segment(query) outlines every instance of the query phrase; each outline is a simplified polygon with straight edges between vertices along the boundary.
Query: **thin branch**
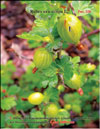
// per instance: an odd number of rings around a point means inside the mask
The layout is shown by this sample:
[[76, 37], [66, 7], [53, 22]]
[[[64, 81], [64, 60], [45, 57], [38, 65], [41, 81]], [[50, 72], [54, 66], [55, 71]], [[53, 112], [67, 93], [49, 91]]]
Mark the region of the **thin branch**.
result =
[[33, 61], [33, 59], [30, 59], [22, 55], [18, 56], [23, 59], [30, 60], [28, 61]]
[[72, 3], [69, 3], [69, 7], [71, 8], [74, 15], [76, 16], [76, 14], [72, 5]]
[[64, 100], [61, 98], [59, 98], [59, 103], [60, 103], [63, 108], [65, 104], [64, 105]]
[[67, 90], [69, 88], [65, 85], [63, 75], [60, 75], [61, 81], [63, 85]]
[[23, 110], [20, 110], [21, 113], [24, 118], [26, 117], [26, 115]]
[[8, 52], [12, 52], [16, 54], [16, 56], [20, 58], [21, 59], [25, 59], [31, 61], [33, 61], [33, 59], [30, 59], [25, 56], [21, 55], [14, 50], [13, 48], [11, 48], [7, 49]]
[[60, 59], [61, 58], [61, 54], [62, 46], [58, 49], [60, 50], [57, 52], [57, 58]]
[[93, 30], [93, 31], [86, 34], [83, 34], [80, 40], [81, 40], [88, 37], [88, 36], [92, 36], [90, 35], [96, 34], [100, 32], [100, 29], [95, 29], [97, 30]]
[[[23, 117], [22, 120], [24, 121], [24, 119], [26, 116], [26, 115], [23, 110], [20, 110], [21, 113]], [[25, 127], [28, 128], [30, 127], [28, 125], [27, 122], [24, 122], [24, 123]]]

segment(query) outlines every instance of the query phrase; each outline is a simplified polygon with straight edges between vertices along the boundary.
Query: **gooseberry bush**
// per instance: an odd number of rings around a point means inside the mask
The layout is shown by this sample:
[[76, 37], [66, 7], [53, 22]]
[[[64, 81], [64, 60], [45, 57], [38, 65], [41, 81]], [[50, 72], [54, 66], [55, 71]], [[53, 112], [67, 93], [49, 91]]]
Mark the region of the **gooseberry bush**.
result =
[[[26, 71], [19, 80], [19, 84], [15, 85], [12, 79], [12, 75], [16, 70], [16, 69], [10, 60], [6, 65], [2, 65], [2, 69], [1, 73], [2, 75], [1, 90], [1, 109], [4, 111], [8, 111], [5, 115], [5, 112], [2, 113], [2, 127], [14, 127], [20, 128], [27, 127], [31, 128], [48, 127], [69, 127], [71, 120], [78, 124], [79, 127], [83, 127], [87, 123], [98, 120], [98, 107], [94, 107], [94, 101], [98, 106], [99, 100], [99, 66], [89, 63], [81, 63], [81, 59], [80, 56], [71, 57], [65, 50], [72, 44], [76, 47], [82, 46], [80, 39], [84, 31], [89, 32], [89, 29], [85, 27], [79, 17], [83, 17], [89, 19], [92, 14], [83, 13], [79, 13], [77, 9], [79, 7], [80, 10], [90, 9], [92, 12], [92, 8], [96, 6], [91, 5], [91, 2], [85, 1], [76, 2], [76, 1], [69, 2], [63, 1], [22, 1], [21, 3], [26, 5], [26, 11], [35, 17], [34, 23], [31, 32], [24, 32], [20, 35], [17, 35], [19, 38], [27, 40], [30, 48], [34, 48], [35, 52], [33, 56], [33, 60], [31, 64]], [[96, 39], [96, 45], [94, 37], [89, 39], [92, 40], [95, 47], [90, 49], [89, 56], [98, 61], [99, 58], [91, 52], [98, 47], [98, 42]], [[16, 122], [23, 121], [25, 123], [11, 123], [16, 116]], [[17, 109], [15, 113], [9, 111], [13, 108]], [[73, 7], [76, 14], [74, 14], [72, 9], [70, 7], [71, 3]], [[93, 28], [98, 28], [97, 24], [93, 24]], [[53, 124], [53, 120], [54, 121], [58, 122], [58, 125]], [[35, 10], [39, 10], [42, 11], [36, 14]], [[62, 124], [61, 121], [68, 121]], [[22, 118], [21, 113], [23, 114], [24, 111], [24, 115]], [[18, 116], [21, 119], [17, 119]], [[98, 16], [96, 16], [97, 21]], [[52, 12], [57, 11], [59, 12]], [[33, 118], [35, 119], [28, 119]]]

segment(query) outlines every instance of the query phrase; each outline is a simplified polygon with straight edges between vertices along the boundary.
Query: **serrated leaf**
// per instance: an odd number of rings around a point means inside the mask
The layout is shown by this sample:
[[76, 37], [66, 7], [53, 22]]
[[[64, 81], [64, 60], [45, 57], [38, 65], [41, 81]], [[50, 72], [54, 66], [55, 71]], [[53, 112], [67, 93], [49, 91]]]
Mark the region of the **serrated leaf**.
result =
[[73, 73], [73, 72], [72, 68], [70, 64], [67, 64], [65, 68], [64, 69], [64, 77], [67, 81], [68, 80], [72, 77]]
[[[43, 124], [47, 123], [47, 119], [44, 119], [45, 117], [43, 113], [44, 112], [38, 111], [37, 111], [34, 109], [33, 109], [30, 114], [31, 118], [32, 118], [33, 126], [31, 127], [38, 127], [40, 125], [45, 125]], [[41, 123], [44, 122], [46, 123]]]
[[9, 97], [7, 98], [1, 99], [1, 106], [2, 110], [9, 110], [13, 107], [16, 106], [15, 98], [13, 97]]
[[9, 95], [13, 95], [19, 92], [20, 91], [20, 87], [16, 86], [17, 85], [13, 85], [9, 87], [8, 91], [7, 91]]
[[99, 47], [99, 34], [95, 34], [97, 35], [93, 35], [89, 36], [89, 38], [92, 42], [92, 43], [98, 47]]
[[[47, 25], [48, 25], [47, 21], [42, 20], [38, 19], [39, 20], [35, 20], [36, 26], [33, 28], [32, 33], [37, 34], [35, 35], [39, 35], [43, 37], [48, 36], [48, 32]], [[41, 32], [42, 32], [42, 33], [41, 34]]]
[[56, 38], [52, 44], [51, 42], [46, 45], [46, 47], [49, 51], [54, 52], [53, 50], [55, 49], [55, 50], [61, 47], [62, 43], [61, 42], [61, 38]]
[[44, 88], [46, 88], [47, 84], [48, 86], [49, 80], [45, 80], [41, 82], [41, 86]]
[[8, 122], [8, 126], [9, 125], [12, 118], [13, 118], [13, 114], [9, 112], [5, 115], [5, 122]]
[[48, 77], [52, 77], [52, 76], [56, 75], [56, 68], [52, 66], [48, 67], [47, 69], [43, 70], [44, 73], [43, 74]]
[[20, 99], [19, 99], [15, 102], [17, 103], [16, 110], [19, 111], [21, 110], [26, 111], [29, 109], [32, 109], [30, 108], [35, 107], [27, 101], [23, 101]]
[[95, 60], [98, 59], [99, 55], [99, 48], [95, 47], [94, 47], [90, 49], [89, 53], [89, 57], [91, 57], [95, 59]]
[[32, 32], [26, 33], [28, 32], [25, 32], [20, 35], [18, 35], [16, 36], [23, 39], [32, 40], [39, 41], [43, 40], [43, 37], [39, 36], [40, 35], [36, 35], [33, 33], [32, 35]]
[[74, 64], [76, 64], [80, 62], [80, 57], [78, 56], [71, 58], [71, 62]]
[[31, 40], [28, 41], [29, 45], [30, 48], [34, 48], [38, 47], [42, 45], [42, 43], [37, 41]]
[[57, 24], [55, 23], [52, 30], [52, 34], [55, 38], [59, 37], [59, 35], [57, 29]]
[[27, 111], [27, 110], [32, 108], [33, 107], [35, 106], [31, 104], [27, 101], [22, 101], [22, 98], [28, 98], [28, 96], [32, 93], [33, 93], [32, 89], [31, 91], [23, 89], [23, 91], [22, 89], [19, 93], [19, 97], [20, 96], [16, 102], [17, 103], [16, 108], [16, 110], [20, 111], [19, 110]]
[[56, 102], [58, 101], [58, 90], [57, 89], [52, 87], [48, 87], [45, 91], [44, 93], [45, 97], [44, 101], [45, 101], [49, 102], [47, 101]]
[[[26, 73], [22, 75], [22, 77], [20, 81], [20, 86], [26, 89], [26, 90], [35, 88], [36, 87], [41, 88], [41, 85], [40, 84], [43, 79], [42, 80], [43, 76], [38, 70], [35, 74], [32, 73], [32, 69], [36, 66], [32, 63], [27, 69]], [[28, 86], [26, 88], [25, 86], [27, 82]]]
[[65, 94], [64, 97], [64, 101], [69, 104], [80, 104], [81, 103], [80, 99], [80, 95], [78, 93], [70, 94], [72, 93], [68, 94]]
[[13, 128], [24, 128], [24, 124], [23, 120], [19, 114], [14, 114], [14, 115], [11, 113], [7, 113], [5, 117], [5, 120], [8, 126], [11, 126]]
[[64, 69], [63, 73], [64, 71], [64, 77], [67, 81], [68, 80], [72, 77], [73, 73], [73, 66], [71, 62], [70, 61], [68, 56], [62, 56], [61, 61], [61, 67], [62, 65]]
[[37, 10], [38, 7], [40, 11], [41, 9], [41, 11], [44, 10], [49, 7], [49, 2], [47, 1], [41, 1], [39, 4], [38, 1], [34, 1], [34, 3], [33, 5], [33, 1], [29, 1], [31, 2], [27, 2], [29, 7], [33, 10]]
[[[70, 123], [71, 119], [70, 118], [70, 113], [67, 111], [61, 111], [63, 112], [58, 112], [57, 117], [58, 118], [60, 118], [56, 120], [59, 121], [59, 125], [62, 126], [71, 124]], [[66, 121], [66, 123], [61, 123], [61, 121]], [[69, 123], [67, 123], [68, 121]]]
[[34, 21], [37, 27], [41, 27], [45, 26], [46, 28], [47, 23], [48, 22], [40, 19], [37, 19]]
[[[53, 3], [50, 1], [41, 1], [38, 5], [38, 1], [34, 1], [34, 5], [32, 1], [29, 2], [31, 3], [27, 3], [26, 11], [29, 13], [31, 13], [33, 16], [34, 14], [37, 19], [41, 19], [48, 20], [48, 24], [49, 22], [49, 20], [52, 19], [53, 15], [57, 15], [55, 14], [59, 15], [59, 13], [53, 13], [56, 9], [58, 11], [63, 9], [57, 7], [57, 4]], [[54, 17], [53, 19], [53, 23], [55, 21]], [[37, 7], [39, 9], [37, 13]]]
[[55, 76], [48, 78], [49, 82], [49, 86], [51, 87], [55, 87], [57, 84], [58, 80], [57, 75], [53, 75]]
[[54, 25], [57, 21], [57, 15], [58, 17], [57, 13], [54, 13], [54, 15], [53, 13], [51, 17], [49, 21], [48, 19], [48, 26], [51, 30], [53, 28], [51, 27], [54, 27]]
[[13, 84], [12, 75], [16, 70], [15, 66], [13, 65], [12, 61], [8, 61], [5, 65], [1, 65], [1, 85], [4, 85]]

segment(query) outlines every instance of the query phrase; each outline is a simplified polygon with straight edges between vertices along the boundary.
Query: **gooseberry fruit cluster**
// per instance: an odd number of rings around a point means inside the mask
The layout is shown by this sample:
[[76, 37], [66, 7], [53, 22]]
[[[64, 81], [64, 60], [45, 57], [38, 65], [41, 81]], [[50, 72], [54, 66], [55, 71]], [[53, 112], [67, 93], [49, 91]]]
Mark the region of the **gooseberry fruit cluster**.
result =
[[[75, 16], [71, 14], [63, 14], [59, 19], [57, 23], [57, 28], [56, 28], [60, 37], [64, 42], [68, 43], [72, 43], [76, 45], [79, 43], [81, 35], [82, 35], [82, 24], [80, 20]], [[65, 104], [63, 110], [62, 108], [60, 109], [55, 103], [51, 102], [45, 102], [45, 96], [43, 93], [37, 92], [35, 92], [30, 95], [29, 95], [28, 99], [29, 103], [33, 104], [34, 105], [40, 105], [42, 102], [45, 106], [45, 108], [44, 113], [49, 117], [55, 117], [60, 113], [72, 110], [77, 113], [80, 113], [81, 111], [80, 105], [70, 104]], [[53, 51], [52, 53], [46, 48], [42, 47], [37, 49], [34, 55], [34, 60], [35, 68], [33, 69], [33, 73], [34, 73], [38, 70], [40, 70], [41, 71], [46, 69], [52, 65], [53, 61], [54, 61], [57, 59], [62, 59], [57, 55], [59, 54], [58, 52], [53, 55]], [[57, 84], [56, 88], [58, 89], [58, 93], [60, 94], [65, 91], [65, 87], [67, 86], [73, 89], [77, 90], [77, 92], [81, 95], [83, 95], [83, 91], [81, 87], [83, 86], [82, 77], [82, 75], [76, 72], [75, 71], [70, 79], [63, 78], [64, 83], [61, 83]], [[88, 72], [92, 72], [95, 68], [95, 65], [89, 64], [87, 64], [86, 67]], [[50, 34], [49, 36], [45, 36], [43, 39], [43, 41], [48, 43], [53, 41], [53, 39], [51, 39]], [[66, 52], [61, 49], [60, 50], [60, 56], [67, 56]], [[58, 66], [57, 68], [59, 69]], [[96, 90], [95, 93], [97, 92]], [[65, 82], [65, 86], [64, 84]]]

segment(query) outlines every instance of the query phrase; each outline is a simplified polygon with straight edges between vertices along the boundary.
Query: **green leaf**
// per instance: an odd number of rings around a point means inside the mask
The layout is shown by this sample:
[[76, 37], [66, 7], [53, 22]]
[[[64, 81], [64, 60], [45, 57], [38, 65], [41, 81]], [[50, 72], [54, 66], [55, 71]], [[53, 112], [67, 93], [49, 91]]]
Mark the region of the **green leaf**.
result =
[[44, 94], [44, 98], [45, 96], [44, 101], [49, 102], [47, 101], [53, 102], [57, 102], [59, 98], [58, 95], [58, 90], [57, 89], [52, 87], [48, 87], [45, 91]]
[[57, 69], [55, 67], [51, 66], [50, 67], [42, 71], [45, 72], [43, 74], [48, 77], [52, 77], [52, 76], [56, 75], [56, 71]]
[[[26, 73], [22, 75], [22, 77], [19, 83], [20, 83], [20, 86], [26, 89], [26, 91], [30, 89], [31, 89], [31, 90], [37, 86], [40, 87], [40, 84], [43, 77], [43, 75], [38, 71], [34, 74], [33, 75], [32, 70], [35, 66], [33, 63], [30, 65], [29, 66], [27, 69]], [[27, 84], [28, 84], [26, 88], [25, 85]]]
[[73, 66], [71, 62], [70, 61], [68, 56], [62, 56], [61, 61], [60, 60], [61, 64], [61, 66], [65, 69], [63, 70], [64, 76], [64, 77], [67, 81], [68, 80], [72, 77], [73, 73]]
[[92, 43], [98, 47], [99, 47], [99, 34], [94, 34], [96, 35], [89, 36], [89, 38], [92, 42]]
[[99, 118], [99, 111], [94, 111], [92, 115], [94, 116], [93, 119], [94, 120], [98, 120]]
[[63, 42], [62, 48], [64, 49], [68, 48], [69, 45], [65, 42]]
[[[33, 5], [33, 1], [29, 1], [31, 2], [27, 2], [27, 5], [26, 10], [29, 14], [30, 13], [36, 17], [36, 18], [41, 19], [47, 20], [50, 19], [48, 20], [53, 19], [52, 21], [54, 22], [55, 21], [53, 16], [57, 14], [57, 15], [61, 15], [58, 13], [54, 13], [54, 11], [59, 11], [64, 9], [59, 8], [59, 3], [57, 2], [56, 4], [55, 2], [53, 3], [50, 1], [41, 1], [38, 5], [38, 1], [34, 1], [34, 3]], [[38, 11], [37, 9], [38, 7]]]
[[7, 114], [6, 112], [5, 118], [5, 122], [9, 125], [11, 125], [11, 123], [10, 123], [12, 119], [13, 121], [13, 114], [9, 112]]
[[76, 121], [79, 127], [83, 127], [84, 125], [84, 121], [79, 119], [79, 120]]
[[80, 62], [80, 57], [78, 56], [71, 58], [71, 62], [74, 64], [76, 64]]
[[81, 64], [79, 68], [81, 74], [85, 74], [90, 72], [87, 67], [87, 64]]
[[59, 37], [59, 35], [57, 29], [57, 23], [54, 24], [56, 25], [54, 25], [52, 30], [52, 34], [55, 38]]
[[57, 49], [62, 45], [61, 40], [60, 38], [56, 38], [53, 43], [48, 43], [46, 46], [46, 47], [49, 51], [54, 52], [53, 49], [57, 50], [55, 49]]
[[32, 108], [33, 107], [35, 106], [31, 104], [27, 101], [22, 101], [22, 98], [28, 98], [28, 96], [32, 93], [34, 92], [32, 91], [25, 90], [27, 91], [25, 91], [24, 89], [19, 92], [19, 96], [20, 96], [16, 102], [17, 103], [16, 108], [16, 110], [20, 111], [19, 110], [27, 111], [27, 110]]
[[28, 33], [26, 32], [22, 33], [21, 35], [17, 35], [17, 37], [24, 39], [31, 40], [40, 41], [44, 39], [40, 36], [38, 35], [33, 34], [35, 33], [29, 32]]
[[91, 5], [91, 1], [72, 1], [72, 5], [77, 16], [83, 16], [87, 14], [89, 13], [86, 11], [90, 11], [92, 14], [93, 6]]
[[90, 104], [87, 105], [86, 104], [83, 110], [88, 113], [88, 111], [90, 111], [92, 109]]
[[78, 72], [79, 68], [80, 57], [78, 56], [71, 58], [70, 56], [70, 61], [72, 62], [73, 66], [73, 68], [74, 72]]
[[1, 90], [1, 97], [4, 97], [5, 95], [6, 94], [2, 92], [2, 90], [8, 91], [6, 90], [8, 90], [8, 86], [4, 85], [2, 85], [1, 87], [0, 85]]
[[[39, 84], [41, 84], [37, 87], [40, 88], [46, 88], [46, 86], [55, 87], [57, 84], [58, 80], [57, 75], [55, 75], [51, 77], [43, 76], [41, 73], [42, 77]], [[50, 75], [50, 74], [49, 73], [49, 75]]]
[[[48, 26], [48, 21], [40, 20], [41, 19], [37, 19], [35, 20], [36, 26], [33, 28], [32, 33], [33, 33], [37, 35], [44, 36], [42, 37], [48, 36], [48, 29], [47, 24]], [[42, 33], [41, 34], [41, 32], [42, 32]]]
[[46, 88], [49, 83], [49, 80], [44, 80], [41, 82], [41, 86], [44, 88]]
[[[20, 86], [26, 89], [27, 92], [28, 89], [32, 89], [36, 87], [40, 89], [41, 88], [46, 88], [47, 84], [48, 85], [52, 87], [53, 86], [54, 88], [57, 84], [58, 80], [56, 73], [56, 68], [52, 65], [48, 68], [41, 71], [38, 70], [35, 74], [32, 74], [32, 69], [35, 67], [31, 64], [28, 68], [26, 73], [23, 75], [21, 80], [20, 81]], [[25, 85], [28, 84], [28, 85], [26, 88]]]
[[20, 91], [20, 87], [16, 86], [17, 85], [13, 85], [9, 87], [8, 91], [7, 91], [9, 95], [13, 95], [19, 92]]
[[31, 48], [36, 48], [42, 45], [42, 43], [37, 41], [32, 40], [28, 40], [29, 46]]
[[99, 18], [99, 9], [100, 1], [97, 1], [94, 5], [93, 3], [94, 7], [94, 11], [92, 12], [92, 16], [96, 16], [94, 17]]
[[76, 113], [80, 113], [81, 111], [81, 106], [79, 104], [75, 105], [77, 104], [72, 104], [72, 111], [74, 111]]
[[48, 78], [49, 82], [49, 86], [51, 87], [55, 87], [57, 84], [58, 80], [57, 75], [52, 76], [54, 77]]
[[[46, 10], [49, 6], [49, 2], [47, 1], [41, 1], [39, 4], [38, 1], [34, 1], [34, 3], [33, 5], [33, 1], [27, 2], [28, 6], [26, 7], [29, 7], [33, 10], [37, 10], [37, 8], [42, 11], [42, 10]], [[27, 9], [27, 11], [28, 11], [28, 10]]]
[[33, 108], [31, 107], [35, 107], [27, 101], [23, 101], [20, 99], [19, 99], [15, 102], [17, 103], [16, 110], [21, 111], [19, 110], [28, 111], [26, 110]]
[[76, 105], [81, 103], [80, 96], [78, 93], [71, 93], [73, 94], [69, 93], [71, 94], [66, 94], [64, 95], [64, 99], [65, 103], [72, 104], [70, 105], [76, 104]]
[[[71, 123], [66, 123], [72, 121], [71, 120], [70, 117], [70, 113], [69, 112], [65, 110], [66, 111], [58, 112], [57, 117], [58, 118], [60, 118], [56, 120], [58, 121], [60, 126], [69, 125]], [[65, 121], [67, 122], [65, 123], [60, 123], [62, 122], [60, 121]]]
[[7, 98], [1, 99], [1, 106], [2, 110], [9, 110], [13, 107], [16, 106], [15, 98], [13, 97], [9, 97]]
[[[34, 108], [30, 113], [30, 115], [32, 119], [33, 125], [31, 125], [31, 127], [35, 127], [35, 128], [39, 126], [40, 125], [44, 125], [46, 122], [47, 124], [47, 119], [45, 119], [45, 117], [42, 111], [36, 111]], [[43, 123], [43, 122], [44, 122], [45, 123]]]
[[48, 28], [52, 28], [51, 29], [53, 28], [55, 23], [58, 24], [56, 23], [57, 21], [57, 15], [58, 17], [57, 13], [54, 13], [54, 15], [53, 13], [51, 17], [49, 21], [48, 19]]
[[40, 35], [42, 37], [48, 36], [48, 31], [46, 27], [46, 25], [41, 26], [43, 25], [39, 26], [37, 26], [33, 28], [32, 33], [37, 34], [35, 35]]
[[20, 114], [14, 114], [14, 115], [11, 113], [7, 113], [5, 117], [5, 120], [8, 126], [11, 126], [13, 128], [24, 128], [24, 124], [23, 119], [22, 119]]
[[4, 85], [13, 84], [12, 75], [16, 70], [15, 66], [13, 65], [12, 61], [8, 61], [5, 65], [1, 65], [1, 85]]
[[91, 57], [95, 59], [95, 60], [99, 59], [99, 48], [95, 47], [94, 47], [90, 49], [89, 53], [89, 57]]

